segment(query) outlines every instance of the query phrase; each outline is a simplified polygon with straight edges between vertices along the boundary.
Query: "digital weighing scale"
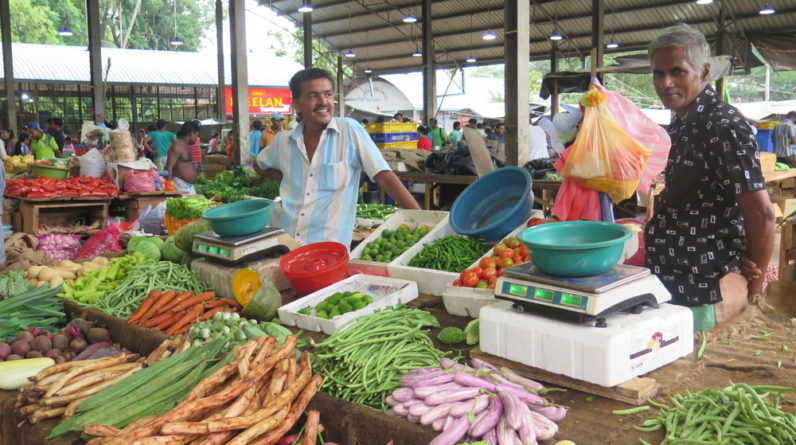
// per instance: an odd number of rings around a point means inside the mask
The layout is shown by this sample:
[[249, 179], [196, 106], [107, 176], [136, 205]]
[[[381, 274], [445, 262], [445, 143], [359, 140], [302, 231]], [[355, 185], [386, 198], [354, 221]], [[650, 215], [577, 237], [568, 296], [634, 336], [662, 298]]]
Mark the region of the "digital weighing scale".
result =
[[193, 253], [213, 261], [225, 264], [236, 264], [254, 261], [266, 257], [275, 257], [283, 255], [298, 246], [297, 242], [280, 228], [266, 227], [255, 233], [237, 237], [222, 237], [211, 231], [203, 232], [195, 235], [192, 246]]
[[498, 279], [495, 289], [495, 298], [511, 301], [518, 310], [544, 314], [558, 318], [581, 322], [588, 320], [596, 320], [596, 326], [605, 327], [606, 316], [623, 311], [641, 312], [643, 306], [655, 307], [671, 299], [670, 294], [657, 277], [646, 268], [621, 264], [600, 275], [581, 277], [566, 277], [549, 275], [539, 270], [530, 262], [504, 269], [504, 275]]

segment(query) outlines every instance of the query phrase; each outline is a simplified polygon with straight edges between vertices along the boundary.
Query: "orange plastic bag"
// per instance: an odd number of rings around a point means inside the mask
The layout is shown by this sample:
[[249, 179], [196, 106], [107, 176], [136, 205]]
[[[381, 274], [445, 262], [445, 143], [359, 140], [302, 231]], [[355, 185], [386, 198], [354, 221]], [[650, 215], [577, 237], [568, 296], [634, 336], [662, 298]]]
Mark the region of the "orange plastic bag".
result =
[[604, 192], [615, 202], [619, 202], [633, 195], [647, 166], [652, 151], [635, 139], [617, 123], [606, 103], [607, 91], [600, 87], [594, 87], [584, 97], [585, 112], [581, 128], [569, 151], [564, 167], [561, 172], [562, 176], [570, 179], [582, 186], [592, 190]]

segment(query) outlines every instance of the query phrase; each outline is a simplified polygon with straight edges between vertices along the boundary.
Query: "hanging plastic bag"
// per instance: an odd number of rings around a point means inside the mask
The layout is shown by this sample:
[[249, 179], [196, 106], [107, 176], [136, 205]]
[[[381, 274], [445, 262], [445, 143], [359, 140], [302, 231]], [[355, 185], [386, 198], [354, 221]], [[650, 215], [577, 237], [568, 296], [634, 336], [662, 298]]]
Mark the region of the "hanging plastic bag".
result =
[[124, 177], [124, 191], [130, 193], [150, 192], [156, 190], [155, 177], [158, 176], [154, 169], [143, 171], [129, 170]]
[[98, 149], [91, 149], [80, 157], [80, 175], [82, 176], [87, 175], [96, 178], [101, 178], [105, 172], [106, 168], [105, 159]]
[[150, 204], [142, 211], [138, 219], [138, 229], [149, 234], [160, 235], [164, 234], [164, 224], [166, 208], [166, 203], [163, 201], [153, 208]]
[[568, 156], [561, 174], [582, 186], [593, 190], [605, 192], [615, 202], [619, 202], [630, 197], [635, 191], [646, 167], [652, 151], [635, 139], [616, 122], [606, 104], [607, 91], [595, 85], [584, 97], [586, 110], [581, 128], [574, 142], [568, 150]]
[[94, 234], [80, 247], [75, 256], [76, 259], [91, 259], [106, 252], [118, 252], [124, 250], [119, 241], [120, 232], [118, 227], [114, 225], [100, 232]]

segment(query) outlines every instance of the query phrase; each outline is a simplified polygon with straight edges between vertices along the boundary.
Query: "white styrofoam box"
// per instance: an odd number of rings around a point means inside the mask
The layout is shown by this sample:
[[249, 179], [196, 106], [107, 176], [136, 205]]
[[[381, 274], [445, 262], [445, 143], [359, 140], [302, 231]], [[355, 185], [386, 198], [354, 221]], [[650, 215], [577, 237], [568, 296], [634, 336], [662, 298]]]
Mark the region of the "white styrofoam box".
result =
[[361, 259], [362, 253], [367, 246], [373, 241], [381, 237], [384, 230], [396, 230], [400, 225], [405, 224], [411, 228], [415, 228], [426, 225], [434, 228], [447, 218], [449, 212], [439, 211], [401, 209], [393, 214], [390, 218], [383, 222], [377, 229], [361, 242], [357, 246], [350, 254], [351, 261], [365, 263], [385, 264], [383, 263], [365, 261]]
[[[495, 302], [493, 289], [474, 288], [459, 286], [454, 286], [451, 281], [446, 287], [442, 295], [445, 308], [447, 312], [454, 315], [478, 318], [481, 307], [491, 304]], [[527, 227], [527, 222], [533, 218], [544, 218], [544, 214], [541, 210], [533, 209], [528, 219], [503, 238], [514, 237]], [[483, 258], [490, 257], [492, 253], [491, 247], [486, 253], [467, 269], [476, 267]]]
[[[349, 321], [361, 316], [372, 313], [376, 310], [400, 303], [406, 303], [417, 298], [419, 293], [417, 283], [406, 280], [360, 274], [356, 274], [343, 280], [279, 308], [278, 313], [280, 320], [287, 326], [297, 326], [301, 329], [320, 332], [330, 335]], [[332, 319], [325, 319], [298, 313], [299, 310], [308, 306], [314, 308], [326, 298], [338, 292], [362, 292], [369, 295], [373, 298], [373, 302], [361, 309], [343, 314]]]
[[693, 317], [690, 308], [669, 304], [661, 304], [658, 309], [646, 308], [639, 314], [619, 312], [606, 318], [607, 327], [595, 327], [593, 322], [581, 324], [515, 310], [510, 301], [501, 301], [482, 308], [480, 314], [480, 348], [486, 353], [566, 376], [608, 387], [615, 386], [632, 378], [652, 371], [691, 353], [693, 349]]

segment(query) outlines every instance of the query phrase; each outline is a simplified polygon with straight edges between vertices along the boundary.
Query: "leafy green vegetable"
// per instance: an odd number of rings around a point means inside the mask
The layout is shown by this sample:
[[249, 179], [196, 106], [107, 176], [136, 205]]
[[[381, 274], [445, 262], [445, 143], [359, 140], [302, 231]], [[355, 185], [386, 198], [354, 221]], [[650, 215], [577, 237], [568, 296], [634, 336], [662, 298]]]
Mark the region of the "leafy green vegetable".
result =
[[455, 344], [465, 342], [466, 338], [465, 332], [461, 329], [457, 327], [446, 327], [439, 332], [437, 337], [441, 343], [448, 344]]
[[196, 197], [190, 197], [170, 198], [166, 200], [166, 213], [174, 218], [178, 220], [199, 218], [203, 212], [212, 207], [212, 201], [202, 196], [198, 196]]
[[279, 194], [279, 181], [261, 177], [250, 167], [236, 167], [235, 169], [222, 172], [211, 180], [200, 174], [195, 183], [195, 188], [198, 193], [216, 201], [227, 203], [238, 201], [254, 197], [273, 199]]
[[12, 297], [31, 289], [32, 287], [29, 282], [25, 278], [25, 271], [21, 270], [12, 270], [0, 276], [0, 300]]
[[176, 246], [175, 241], [173, 237], [169, 237], [161, 248], [161, 253], [164, 259], [173, 262], [180, 262], [183, 255], [183, 251]]

